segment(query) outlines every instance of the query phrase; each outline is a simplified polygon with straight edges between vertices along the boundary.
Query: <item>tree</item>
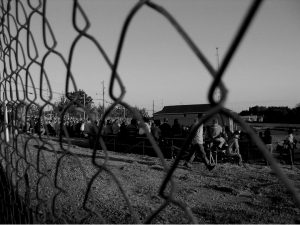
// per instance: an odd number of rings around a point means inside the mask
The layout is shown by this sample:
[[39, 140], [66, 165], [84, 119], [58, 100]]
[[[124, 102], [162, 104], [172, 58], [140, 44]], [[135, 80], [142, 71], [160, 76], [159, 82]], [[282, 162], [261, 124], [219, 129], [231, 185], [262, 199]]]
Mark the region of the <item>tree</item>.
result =
[[140, 108], [142, 109], [138, 109], [140, 114], [144, 117], [147, 117], [148, 119], [149, 115], [148, 112], [146, 108]]
[[297, 104], [299, 105], [295, 105], [297, 106], [291, 110], [289, 117], [292, 121], [292, 123], [300, 123], [300, 104]]
[[63, 111], [63, 110], [69, 103], [70, 102], [69, 99], [67, 99], [64, 95], [62, 96], [61, 97], [59, 101], [54, 103], [55, 106], [54, 111], [55, 113], [59, 113]]
[[240, 112], [239, 115], [243, 116], [247, 116], [251, 114], [250, 113], [249, 110], [244, 110]]
[[93, 102], [93, 101], [92, 97], [87, 95], [83, 90], [80, 90], [76, 92], [71, 92], [67, 94], [69, 99], [72, 101], [75, 99], [77, 100], [74, 103], [75, 106], [80, 107], [82, 104], [86, 109], [90, 110], [92, 106]]
[[290, 109], [289, 107], [281, 107], [283, 106], [277, 107], [273, 106], [269, 107], [259, 106], [250, 107], [249, 110], [245, 110], [240, 112], [241, 117], [242, 116], [247, 115], [259, 115], [264, 117], [264, 122], [275, 123], [300, 123], [300, 104], [297, 104], [295, 108]]
[[87, 95], [83, 90], [80, 90], [76, 92], [70, 92], [67, 94], [68, 98], [65, 96], [61, 96], [60, 100], [59, 101], [55, 103], [55, 110], [54, 108], [55, 113], [61, 113], [70, 103], [70, 102], [75, 100], [75, 101], [68, 109], [68, 113], [73, 116], [78, 116], [82, 114], [82, 110], [80, 111], [76, 110], [79, 108], [77, 107], [83, 107], [87, 110], [89, 111], [92, 109], [93, 105], [93, 101], [92, 97]]
[[287, 107], [268, 107], [265, 113], [264, 114], [264, 120], [265, 122], [276, 123], [286, 123], [290, 122], [288, 117], [290, 109]]
[[[133, 107], [134, 109], [138, 111], [141, 115], [143, 117], [149, 117], [149, 115], [147, 111], [147, 109], [143, 108]], [[126, 117], [132, 118], [135, 117], [133, 113], [127, 109], [126, 110]]]
[[112, 111], [111, 110], [110, 116], [115, 117], [124, 117], [124, 114], [126, 118], [126, 109], [121, 105], [116, 105]]
[[260, 116], [264, 115], [265, 111], [266, 113], [267, 107], [263, 106], [255, 106], [250, 108], [249, 109], [250, 114], [254, 115], [258, 115]]
[[95, 107], [98, 114], [101, 115], [105, 112], [104, 111], [103, 105], [100, 104], [96, 107]]

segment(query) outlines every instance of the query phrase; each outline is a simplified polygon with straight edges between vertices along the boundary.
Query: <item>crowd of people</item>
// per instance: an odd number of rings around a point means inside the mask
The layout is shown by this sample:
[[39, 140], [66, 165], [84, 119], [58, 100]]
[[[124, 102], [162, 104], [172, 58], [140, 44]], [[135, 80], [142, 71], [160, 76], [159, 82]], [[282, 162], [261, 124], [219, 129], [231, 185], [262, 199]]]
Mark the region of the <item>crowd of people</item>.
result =
[[141, 137], [146, 137], [146, 131], [152, 134], [155, 140], [159, 141], [163, 138], [183, 137], [187, 135], [189, 131], [189, 127], [179, 125], [178, 119], [175, 119], [173, 125], [169, 124], [169, 121], [165, 118], [161, 124], [161, 120], [151, 120], [145, 117], [143, 119], [145, 123], [145, 127], [139, 121], [134, 118], [129, 123], [125, 120], [121, 121], [121, 123], [118, 119], [112, 120], [107, 120], [105, 124], [104, 128], [102, 132], [103, 135], [119, 135], [123, 137], [127, 136], [132, 137], [132, 136]]
[[[188, 133], [189, 127], [183, 126], [180, 125], [177, 119], [174, 120], [174, 124], [170, 125], [167, 119], [164, 119], [162, 124], [159, 119], [154, 121], [144, 117], [145, 126], [144, 128], [140, 122], [134, 118], [129, 121], [128, 119], [112, 118], [106, 120], [104, 124], [103, 128], [101, 132], [102, 135], [116, 135], [124, 137], [128, 136], [130, 137], [134, 136], [139, 137], [143, 137], [147, 135], [145, 129], [154, 136], [155, 140], [160, 140], [161, 138], [182, 137], [186, 136]], [[61, 131], [63, 136], [67, 130], [69, 137], [88, 137], [92, 133], [97, 133], [100, 121], [91, 119], [90, 118], [86, 119], [71, 117], [65, 117], [61, 128], [61, 117], [52, 117], [49, 119], [41, 120], [37, 117], [32, 117], [27, 119], [26, 124], [24, 127], [24, 131], [28, 133], [34, 133], [43, 135], [47, 134], [51, 136], [59, 136]]]
[[66, 129], [68, 133], [69, 137], [82, 137], [82, 133], [84, 133], [80, 131], [80, 128], [84, 122], [84, 120], [83, 119], [79, 119], [72, 117], [66, 117], [64, 118], [64, 122], [62, 126], [63, 129], [61, 129], [61, 121], [60, 117], [53, 117], [49, 119], [42, 120], [37, 117], [32, 117], [27, 119], [26, 124], [23, 128], [26, 133], [34, 134], [46, 135], [55, 136], [59, 136], [61, 131], [63, 135], [66, 135], [64, 131], [64, 129]]
[[[191, 129], [198, 122], [201, 115], [189, 126], [182, 126], [176, 118], [171, 125], [166, 117], [163, 121], [157, 120], [151, 120], [148, 118], [143, 118], [145, 126], [133, 117], [131, 120], [119, 118], [110, 118], [105, 121], [101, 134], [104, 136], [108, 136], [113, 135], [118, 137], [118, 140], [124, 140], [130, 143], [132, 141], [137, 137], [146, 137], [146, 131], [148, 131], [160, 145], [165, 143], [168, 138], [184, 138], [188, 136]], [[239, 147], [240, 131], [232, 132], [228, 126], [222, 127], [215, 118], [210, 126], [205, 126], [201, 125], [198, 129], [192, 141], [189, 151], [185, 156], [185, 161], [184, 165], [189, 169], [196, 153], [198, 153], [209, 170], [210, 170], [214, 167], [210, 164], [205, 150], [214, 148], [217, 151], [223, 149], [227, 156], [237, 158], [240, 165], [242, 161], [242, 158]], [[86, 120], [72, 117], [65, 117], [62, 126], [60, 117], [53, 117], [47, 120], [42, 121], [37, 118], [33, 117], [26, 121], [25, 129], [27, 133], [35, 133], [43, 135], [46, 134], [52, 136], [59, 136], [61, 131], [63, 136], [66, 136], [66, 130], [69, 137], [82, 138], [88, 138], [90, 143], [90, 147], [92, 147], [98, 132], [99, 120], [87, 118]], [[264, 133], [260, 132], [259, 134], [268, 149], [272, 154], [273, 150], [272, 137], [270, 129], [266, 129]], [[296, 141], [294, 139], [292, 130], [290, 130], [288, 136], [285, 141], [286, 145], [294, 150]]]

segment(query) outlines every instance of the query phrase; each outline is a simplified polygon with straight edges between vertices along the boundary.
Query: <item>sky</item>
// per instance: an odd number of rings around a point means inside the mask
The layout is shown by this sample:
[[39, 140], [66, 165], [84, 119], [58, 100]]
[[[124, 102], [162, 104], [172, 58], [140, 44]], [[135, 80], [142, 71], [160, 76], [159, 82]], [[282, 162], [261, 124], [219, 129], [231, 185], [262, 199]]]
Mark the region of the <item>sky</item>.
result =
[[[224, 83], [229, 92], [225, 106], [230, 109], [239, 112], [255, 105], [272, 106], [284, 106], [293, 107], [300, 102], [300, 4], [300, 0], [265, 0], [224, 75]], [[208, 104], [208, 91], [213, 78], [176, 31], [164, 17], [147, 7], [143, 7], [136, 15], [130, 25], [124, 44], [121, 55], [118, 73], [126, 89], [124, 100], [132, 106], [144, 107], [152, 114], [154, 102], [154, 112], [158, 111], [167, 105], [196, 104]], [[160, 0], [155, 2], [167, 9], [181, 25], [214, 67], [218, 67], [217, 58], [221, 62], [252, 0]], [[89, 19], [91, 26], [86, 32], [94, 37], [107, 53], [110, 60], [114, 60], [122, 26], [130, 10], [138, 0], [85, 0], [79, 2]], [[81, 38], [76, 45], [72, 58], [71, 69], [75, 79], [78, 89], [82, 89], [93, 98], [96, 104], [102, 103], [102, 92], [104, 87], [106, 104], [111, 101], [108, 94], [109, 80], [112, 73], [94, 43], [86, 38]], [[47, 0], [47, 15], [58, 44], [56, 48], [68, 61], [71, 45], [78, 34], [74, 29], [72, 22], [72, 0]], [[58, 98], [64, 92], [66, 76], [66, 70], [59, 57], [52, 55], [46, 59], [45, 66], [54, 97]], [[35, 16], [31, 23], [33, 33], [38, 46], [42, 46], [41, 17]], [[80, 27], [84, 24], [83, 19], [77, 15], [77, 21]], [[113, 93], [120, 93], [117, 85]], [[42, 57], [43, 48], [39, 49]], [[35, 76], [36, 82], [40, 76]], [[216, 48], [218, 48], [218, 58]]]

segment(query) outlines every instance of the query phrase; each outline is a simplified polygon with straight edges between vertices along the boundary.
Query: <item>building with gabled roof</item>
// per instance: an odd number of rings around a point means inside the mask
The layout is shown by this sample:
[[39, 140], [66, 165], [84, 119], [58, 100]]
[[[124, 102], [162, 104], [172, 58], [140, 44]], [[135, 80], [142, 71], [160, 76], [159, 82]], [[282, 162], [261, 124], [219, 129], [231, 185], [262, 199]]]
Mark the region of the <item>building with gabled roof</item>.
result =
[[[168, 123], [173, 124], [174, 119], [178, 119], [178, 120], [180, 124], [185, 126], [189, 126], [193, 124], [199, 113], [201, 114], [205, 114], [213, 107], [209, 104], [193, 104], [191, 105], [175, 105], [165, 106], [162, 110], [155, 113], [153, 115], [154, 120], [159, 120], [163, 121], [166, 118], [170, 122]], [[230, 130], [234, 131], [237, 127], [236, 125], [231, 118], [225, 115], [221, 114], [215, 114], [210, 120], [206, 122], [207, 125], [210, 124], [213, 119], [217, 119], [220, 125], [225, 126], [229, 126]]]

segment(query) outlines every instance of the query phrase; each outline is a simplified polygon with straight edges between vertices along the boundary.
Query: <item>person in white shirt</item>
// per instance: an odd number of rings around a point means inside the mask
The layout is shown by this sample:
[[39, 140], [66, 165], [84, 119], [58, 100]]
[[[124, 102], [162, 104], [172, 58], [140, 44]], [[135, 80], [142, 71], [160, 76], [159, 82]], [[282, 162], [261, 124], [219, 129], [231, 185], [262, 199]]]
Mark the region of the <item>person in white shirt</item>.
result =
[[[203, 124], [201, 124], [199, 128], [198, 128], [194, 137], [192, 141], [192, 146], [190, 150], [186, 156], [184, 158], [185, 161], [183, 165], [188, 168], [191, 169], [191, 164], [194, 158], [195, 154], [195, 153], [199, 153], [201, 158], [202, 158], [208, 170], [212, 170], [215, 166], [216, 165], [211, 165], [206, 155], [203, 144], [204, 143], [203, 138]], [[202, 115], [198, 113], [198, 117], [197, 117], [193, 126], [195, 126], [199, 121]]]
[[239, 141], [240, 135], [240, 131], [235, 131], [230, 139], [229, 138], [228, 145], [226, 153], [228, 156], [235, 157], [238, 159], [238, 164], [241, 165], [242, 163], [242, 157], [240, 153], [239, 144], [238, 139]]
[[291, 162], [293, 165], [294, 161], [294, 152], [296, 147], [297, 141], [294, 137], [293, 132], [293, 131], [294, 130], [290, 129], [289, 128], [288, 135], [285, 140], [285, 142], [287, 146], [290, 151], [291, 155], [291, 161], [293, 162]]
[[[146, 127], [146, 128], [149, 133], [151, 133], [151, 127], [149, 118], [144, 117], [144, 119], [143, 117]], [[146, 131], [144, 127], [143, 127], [141, 123], [140, 126], [138, 133], [139, 135], [144, 136], [146, 135]]]

